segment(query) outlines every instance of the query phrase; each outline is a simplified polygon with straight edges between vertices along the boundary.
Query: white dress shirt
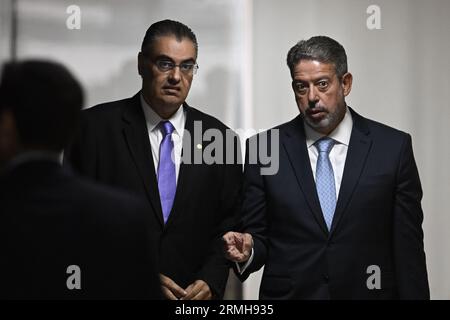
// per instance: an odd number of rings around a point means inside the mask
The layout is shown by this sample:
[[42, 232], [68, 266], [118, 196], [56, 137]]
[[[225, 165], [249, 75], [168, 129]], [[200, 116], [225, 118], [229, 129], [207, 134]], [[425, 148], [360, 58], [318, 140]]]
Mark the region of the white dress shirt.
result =
[[[343, 119], [333, 131], [327, 137], [334, 139], [335, 143], [329, 154], [330, 161], [333, 168], [336, 190], [336, 199], [338, 199], [339, 192], [343, 175], [346, 158], [351, 134], [353, 125], [352, 117], [349, 109], [347, 106], [345, 115]], [[316, 170], [318, 154], [318, 150], [314, 145], [314, 143], [326, 135], [319, 133], [313, 129], [304, 122], [306, 141], [309, 157], [314, 178], [316, 181]], [[235, 263], [240, 274], [244, 273], [253, 260], [254, 254], [253, 247], [249, 260], [244, 264]]]
[[169, 119], [163, 119], [150, 107], [141, 94], [140, 99], [145, 118], [150, 141], [153, 160], [156, 174], [158, 173], [159, 157], [160, 145], [163, 139], [162, 127], [159, 125], [161, 121], [169, 120], [174, 127], [174, 131], [171, 135], [174, 146], [174, 156], [176, 172], [176, 182], [178, 179], [181, 157], [183, 136], [186, 119], [186, 113], [183, 106], [180, 106], [175, 114]]
[[[339, 124], [327, 137], [334, 139], [335, 143], [329, 154], [330, 161], [333, 168], [336, 190], [336, 199], [338, 199], [339, 192], [343, 175], [346, 158], [353, 125], [352, 115], [347, 107], [344, 118]], [[326, 135], [319, 133], [305, 123], [305, 130], [306, 142], [314, 180], [316, 180], [316, 170], [318, 155], [318, 151], [314, 144], [318, 140]]]

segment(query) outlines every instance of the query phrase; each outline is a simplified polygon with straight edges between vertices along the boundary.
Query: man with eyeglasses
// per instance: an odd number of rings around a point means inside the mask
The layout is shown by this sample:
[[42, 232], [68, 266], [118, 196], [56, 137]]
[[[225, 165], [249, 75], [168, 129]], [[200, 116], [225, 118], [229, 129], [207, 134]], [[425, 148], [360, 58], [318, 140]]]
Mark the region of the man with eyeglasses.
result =
[[[202, 141], [203, 133], [209, 129], [219, 130], [224, 137], [228, 129], [222, 122], [188, 105], [185, 101], [198, 66], [196, 61], [198, 48], [196, 36], [188, 26], [176, 21], [165, 20], [154, 23], [147, 31], [138, 58], [138, 70], [142, 80], [142, 90], [132, 98], [99, 105], [84, 111], [81, 129], [78, 136], [66, 151], [65, 160], [81, 173], [102, 182], [132, 190], [147, 200], [148, 214], [152, 220], [152, 231], [158, 239], [160, 274], [163, 293], [167, 299], [222, 299], [228, 276], [229, 265], [221, 251], [221, 234], [230, 229], [235, 220], [242, 173], [241, 166], [236, 160], [233, 164], [185, 161], [188, 157], [205, 149], [210, 142]], [[238, 140], [234, 135], [232, 150], [236, 159], [240, 157]], [[194, 133], [194, 127], [200, 129], [200, 137]], [[226, 147], [222, 158], [226, 160]]]

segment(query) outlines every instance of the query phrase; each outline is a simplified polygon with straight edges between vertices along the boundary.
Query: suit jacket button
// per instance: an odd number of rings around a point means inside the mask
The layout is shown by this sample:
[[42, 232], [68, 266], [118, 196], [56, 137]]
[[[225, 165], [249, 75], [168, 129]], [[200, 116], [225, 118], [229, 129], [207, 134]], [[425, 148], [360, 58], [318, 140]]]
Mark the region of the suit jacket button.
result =
[[328, 274], [324, 274], [323, 276], [325, 283], [329, 283], [329, 278]]

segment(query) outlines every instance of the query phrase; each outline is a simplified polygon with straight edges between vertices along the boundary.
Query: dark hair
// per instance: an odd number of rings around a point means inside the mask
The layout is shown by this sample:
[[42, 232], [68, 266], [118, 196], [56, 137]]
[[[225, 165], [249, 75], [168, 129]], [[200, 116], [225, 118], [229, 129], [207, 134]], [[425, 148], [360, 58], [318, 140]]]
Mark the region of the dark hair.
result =
[[334, 64], [336, 73], [339, 79], [347, 72], [347, 58], [345, 50], [342, 45], [333, 39], [325, 36], [316, 36], [306, 40], [301, 40], [289, 50], [287, 57], [287, 63], [292, 76], [295, 66], [302, 60], [315, 60], [324, 63], [330, 63]]
[[79, 116], [83, 102], [83, 93], [81, 85], [64, 66], [53, 62], [33, 60], [28, 60], [21, 62], [9, 62], [3, 65], [0, 87], [0, 112], [6, 109], [11, 111], [15, 119], [21, 144], [27, 147], [37, 147], [59, 151], [63, 149], [78, 125]]
[[180, 41], [184, 38], [187, 38], [193, 42], [195, 49], [197, 55], [198, 51], [198, 43], [196, 37], [194, 33], [189, 27], [182, 23], [177, 21], [169, 20], [162, 20], [151, 25], [147, 30], [142, 43], [141, 48], [142, 53], [143, 51], [152, 46], [158, 37], [167, 36], [175, 36], [178, 41]]

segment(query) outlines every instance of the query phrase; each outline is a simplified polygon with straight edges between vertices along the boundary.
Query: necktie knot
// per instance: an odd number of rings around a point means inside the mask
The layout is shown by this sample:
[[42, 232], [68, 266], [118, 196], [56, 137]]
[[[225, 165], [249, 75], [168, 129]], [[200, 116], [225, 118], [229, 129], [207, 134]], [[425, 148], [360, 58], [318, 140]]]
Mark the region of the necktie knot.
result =
[[326, 137], [316, 141], [315, 145], [319, 152], [319, 153], [323, 153], [324, 152], [328, 155], [335, 143], [335, 142], [333, 139]]
[[172, 134], [174, 130], [174, 126], [172, 125], [170, 121], [163, 121], [162, 120], [161, 125], [163, 136], [166, 136]]

